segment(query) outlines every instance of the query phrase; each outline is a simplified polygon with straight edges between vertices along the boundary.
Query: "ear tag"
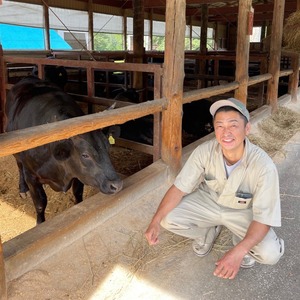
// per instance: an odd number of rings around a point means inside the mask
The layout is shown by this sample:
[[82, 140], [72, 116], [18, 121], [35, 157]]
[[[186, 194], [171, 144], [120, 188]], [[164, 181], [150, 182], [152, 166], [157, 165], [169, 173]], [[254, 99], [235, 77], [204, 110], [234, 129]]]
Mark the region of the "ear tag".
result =
[[108, 138], [108, 140], [111, 145], [115, 144], [115, 140], [113, 136], [110, 134]]

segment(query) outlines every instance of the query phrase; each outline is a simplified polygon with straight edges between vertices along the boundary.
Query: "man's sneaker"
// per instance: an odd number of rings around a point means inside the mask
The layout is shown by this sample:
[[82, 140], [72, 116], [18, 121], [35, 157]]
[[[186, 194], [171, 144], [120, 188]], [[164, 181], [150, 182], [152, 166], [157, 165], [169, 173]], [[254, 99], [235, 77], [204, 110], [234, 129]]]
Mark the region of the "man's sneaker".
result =
[[246, 254], [243, 259], [240, 267], [243, 268], [247, 269], [248, 268], [252, 268], [254, 266], [256, 261], [255, 260], [253, 257], [247, 254]]
[[281, 257], [284, 253], [285, 249], [284, 244], [284, 240], [280, 238], [280, 245], [281, 245], [280, 249]]
[[202, 257], [206, 256], [211, 250], [215, 241], [219, 234], [222, 228], [222, 226], [220, 225], [215, 227], [215, 234], [212, 242], [211, 243], [203, 244], [203, 241], [199, 239], [200, 240], [195, 239], [192, 244], [193, 251], [195, 252], [197, 256]]

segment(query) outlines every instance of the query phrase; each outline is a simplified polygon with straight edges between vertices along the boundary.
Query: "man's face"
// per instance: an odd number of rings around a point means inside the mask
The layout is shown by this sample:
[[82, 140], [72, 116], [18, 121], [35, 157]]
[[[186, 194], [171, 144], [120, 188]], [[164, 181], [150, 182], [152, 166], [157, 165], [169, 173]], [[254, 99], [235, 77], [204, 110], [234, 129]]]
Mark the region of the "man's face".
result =
[[243, 118], [238, 112], [234, 111], [229, 111], [225, 112], [221, 111], [216, 113], [214, 120], [214, 124], [215, 134], [217, 140], [221, 146], [224, 152], [229, 152], [239, 154], [244, 148], [244, 142], [245, 136], [249, 134], [250, 128], [250, 123], [245, 124], [245, 122]]

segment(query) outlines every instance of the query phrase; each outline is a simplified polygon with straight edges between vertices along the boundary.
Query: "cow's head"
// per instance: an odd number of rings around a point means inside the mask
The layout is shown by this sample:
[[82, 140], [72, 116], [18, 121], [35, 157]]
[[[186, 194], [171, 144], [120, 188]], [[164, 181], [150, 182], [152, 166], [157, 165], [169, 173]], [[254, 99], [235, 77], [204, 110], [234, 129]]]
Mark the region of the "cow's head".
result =
[[112, 194], [116, 193], [122, 189], [123, 182], [122, 181], [117, 174], [109, 158], [108, 149], [109, 145], [107, 139], [100, 130], [76, 136], [60, 142], [55, 145], [53, 153], [56, 160], [63, 162], [72, 176], [78, 178], [83, 184], [95, 187], [100, 189], [100, 191], [106, 194]]

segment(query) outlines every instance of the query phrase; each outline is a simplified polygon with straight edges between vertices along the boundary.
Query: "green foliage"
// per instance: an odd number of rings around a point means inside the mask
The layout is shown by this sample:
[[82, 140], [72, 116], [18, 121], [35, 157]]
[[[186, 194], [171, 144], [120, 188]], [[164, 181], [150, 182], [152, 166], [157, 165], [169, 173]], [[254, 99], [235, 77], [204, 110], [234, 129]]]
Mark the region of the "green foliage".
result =
[[165, 37], [161, 36], [153, 36], [152, 40], [153, 46], [153, 50], [162, 51], [164, 51], [165, 47]]
[[[123, 34], [112, 34], [102, 33], [98, 33], [94, 35], [94, 49], [97, 51], [115, 51], [124, 50], [122, 35]], [[165, 49], [165, 37], [161, 36], [153, 36], [153, 50], [162, 51], [166, 50]], [[192, 48], [191, 50], [199, 50], [200, 48], [200, 39], [198, 38], [193, 38], [192, 41]], [[185, 50], [190, 50], [190, 41], [189, 38], [185, 38]], [[207, 44], [207, 48], [211, 50], [212, 48], [213, 50], [213, 41], [212, 39], [208, 39]]]
[[123, 43], [122, 34], [114, 34], [108, 33], [110, 34], [104, 33], [96, 33], [94, 36], [94, 49], [97, 51], [113, 51], [124, 50]]

